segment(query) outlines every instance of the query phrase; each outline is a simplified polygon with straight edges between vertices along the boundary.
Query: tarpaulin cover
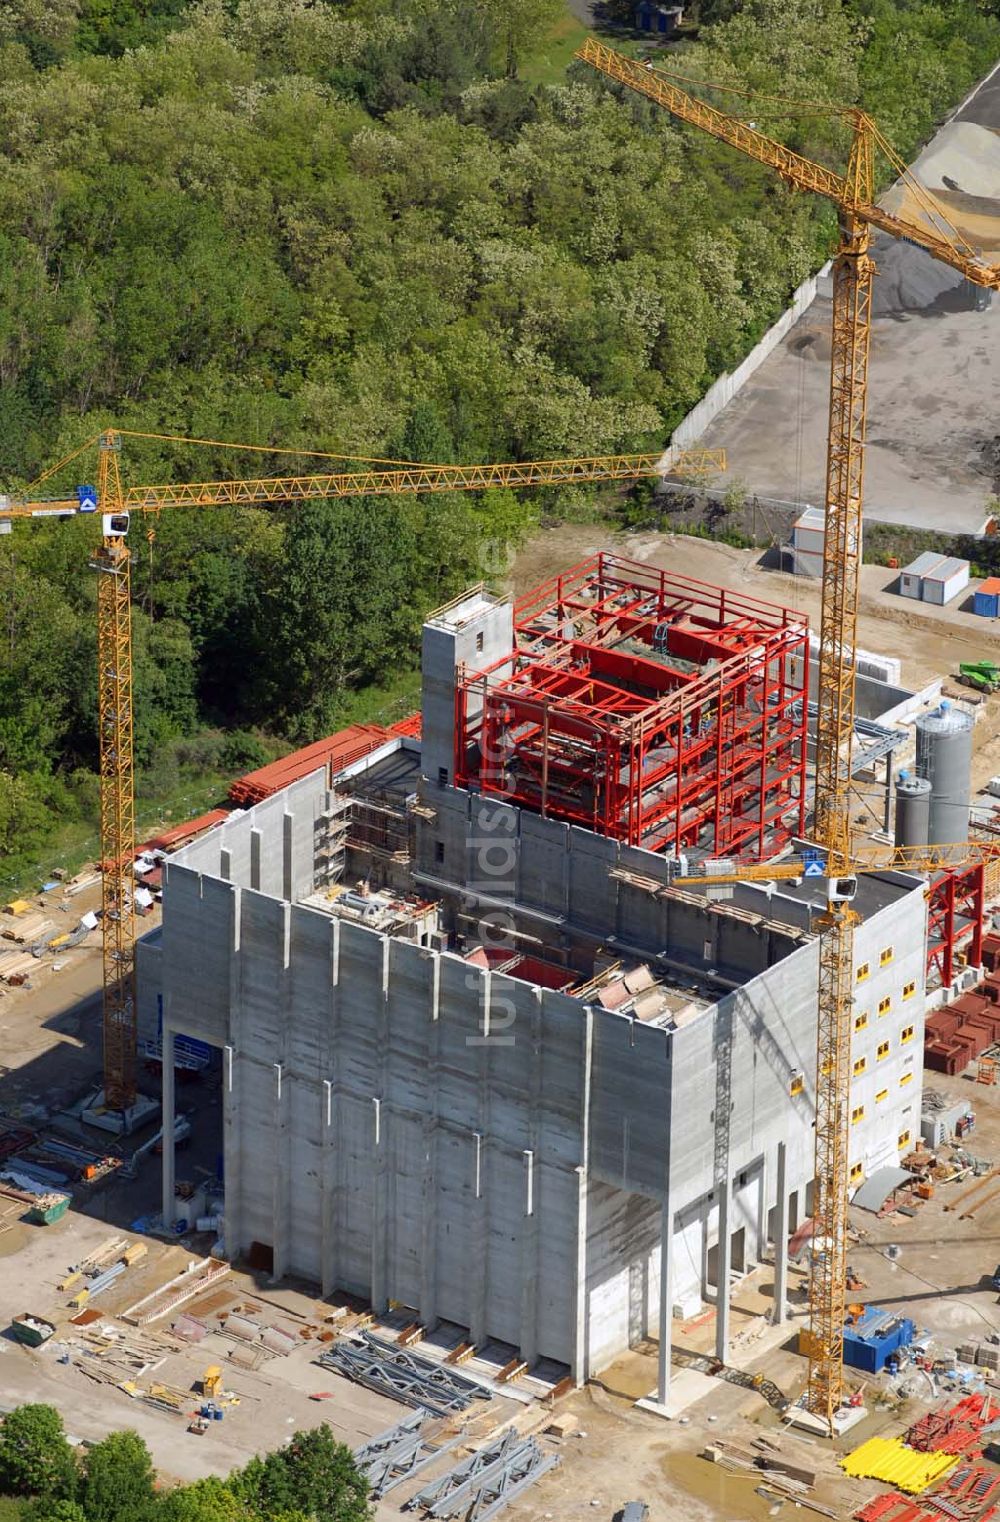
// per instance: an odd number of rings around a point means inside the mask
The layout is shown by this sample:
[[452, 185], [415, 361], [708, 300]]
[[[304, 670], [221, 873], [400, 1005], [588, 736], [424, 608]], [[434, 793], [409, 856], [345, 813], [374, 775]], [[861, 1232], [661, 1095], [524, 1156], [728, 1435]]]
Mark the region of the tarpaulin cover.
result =
[[874, 1213], [878, 1212], [895, 1189], [904, 1184], [912, 1183], [913, 1175], [906, 1170], [899, 1167], [885, 1167], [878, 1170], [865, 1180], [852, 1197], [852, 1204]]

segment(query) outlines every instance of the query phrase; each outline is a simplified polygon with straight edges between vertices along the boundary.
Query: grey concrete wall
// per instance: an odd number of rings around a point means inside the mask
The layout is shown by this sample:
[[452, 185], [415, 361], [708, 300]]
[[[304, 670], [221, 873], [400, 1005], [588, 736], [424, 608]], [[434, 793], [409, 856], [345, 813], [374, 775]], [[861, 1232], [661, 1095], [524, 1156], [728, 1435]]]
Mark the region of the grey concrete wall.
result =
[[[421, 748], [423, 774], [435, 785], [442, 773], [450, 783], [454, 777], [454, 748], [456, 669], [461, 664], [474, 671], [491, 665], [510, 653], [514, 644], [512, 603], [494, 602], [477, 593], [470, 593], [468, 608], [477, 610], [471, 616], [461, 603], [437, 616], [433, 615], [424, 625], [421, 663], [422, 681], [422, 725]], [[469, 704], [469, 717], [479, 712], [479, 701], [472, 697]]]
[[435, 953], [170, 866], [164, 1012], [171, 1028], [233, 1050], [227, 1105], [227, 1240], [234, 1251], [258, 1241], [275, 1247], [275, 1273], [292, 1272], [371, 1297], [377, 1305], [399, 1299], [429, 1320], [439, 1314], [540, 1354], [571, 1363], [576, 1355], [576, 1269], [588, 1016], [574, 1000], [474, 969], [457, 957]]
[[278, 897], [299, 898], [311, 892], [314, 886], [315, 862], [314, 828], [326, 801], [326, 769], [319, 769], [249, 810], [235, 810], [222, 824], [171, 857], [167, 865], [179, 865]]
[[587, 1242], [586, 1310], [588, 1368], [595, 1372], [602, 1370], [625, 1349], [640, 1343], [657, 1319], [659, 1296], [658, 1274], [661, 1206], [655, 1201], [617, 1190], [593, 1180], [588, 1189], [587, 1212], [588, 1225]]
[[140, 937], [136, 943], [135, 953], [137, 1001], [136, 1006], [138, 1036], [140, 1040], [152, 1040], [156, 1038], [159, 1026], [161, 992], [162, 986], [162, 930], [158, 927], [153, 931]]
[[747, 979], [794, 950], [810, 920], [804, 905], [785, 918], [771, 911], [769, 899], [759, 894], [718, 906], [677, 888], [658, 893], [610, 874], [617, 868], [667, 886], [664, 858], [562, 822], [538, 817], [516, 807], [447, 787], [427, 793], [436, 817], [417, 820], [416, 871], [418, 879], [444, 895], [455, 927], [459, 913], [468, 917], [459, 924], [467, 932], [473, 907], [486, 914], [494, 905], [510, 912], [519, 930], [533, 934], [553, 950], [572, 933], [587, 935], [621, 955], [665, 956], [671, 964], [701, 972], [710, 967], [726, 978]]
[[[666, 895], [608, 877], [616, 861], [655, 880], [664, 863], [580, 831], [442, 788], [421, 851], [433, 874], [449, 873], [457, 913], [459, 883], [472, 912], [496, 900], [549, 945], [583, 928], [613, 952], [635, 944], [694, 970], [728, 969], [745, 984], [678, 1030], [661, 1029], [379, 934], [173, 860], [167, 865], [160, 974], [167, 1028], [223, 1047], [227, 1241], [233, 1251], [261, 1242], [274, 1248], [275, 1275], [291, 1272], [368, 1297], [379, 1307], [398, 1299], [429, 1325], [441, 1317], [536, 1356], [565, 1361], [582, 1378], [621, 1352], [658, 1315], [659, 1205], [666, 1193], [676, 1218], [672, 1301], [679, 1306], [712, 1294], [721, 1189], [730, 1191], [729, 1225], [749, 1264], [763, 1252], [776, 1196], [776, 1148], [787, 1148], [787, 1185], [803, 1198], [811, 1174], [817, 947], [771, 917], [732, 904], [717, 910], [673, 889]], [[905, 891], [857, 929], [857, 1008], [870, 1010], [854, 1051], [870, 1058], [851, 1098], [865, 1113], [852, 1130], [852, 1159], [868, 1171], [894, 1157], [908, 1109], [919, 1116], [924, 934], [922, 888], [900, 880]], [[304, 858], [321, 792], [302, 786], [292, 811], [279, 800], [224, 827], [230, 869], [250, 876], [252, 831], [282, 845], [284, 865]], [[504, 871], [482, 871], [483, 843], [503, 847], [488, 858]], [[146, 952], [151, 994], [158, 959]]]

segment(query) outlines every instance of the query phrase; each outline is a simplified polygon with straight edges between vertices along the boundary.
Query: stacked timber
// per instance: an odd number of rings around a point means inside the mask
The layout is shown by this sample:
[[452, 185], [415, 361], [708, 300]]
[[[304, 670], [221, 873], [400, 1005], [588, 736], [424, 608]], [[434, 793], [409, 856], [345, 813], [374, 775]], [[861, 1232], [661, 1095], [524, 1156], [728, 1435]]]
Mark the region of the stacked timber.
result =
[[0, 955], [0, 981], [11, 986], [20, 986], [27, 981], [38, 966], [37, 959], [29, 952], [11, 951]]
[[16, 918], [13, 922], [3, 927], [2, 934], [3, 938], [20, 945], [30, 944], [41, 939], [53, 929], [52, 921], [43, 913], [37, 912]]

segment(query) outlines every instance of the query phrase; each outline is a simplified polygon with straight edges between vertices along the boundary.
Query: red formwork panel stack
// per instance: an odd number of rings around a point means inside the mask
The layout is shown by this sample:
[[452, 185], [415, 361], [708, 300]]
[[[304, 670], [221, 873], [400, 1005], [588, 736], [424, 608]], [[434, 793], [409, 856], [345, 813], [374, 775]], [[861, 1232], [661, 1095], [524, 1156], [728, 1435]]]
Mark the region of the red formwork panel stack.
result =
[[982, 946], [982, 954], [983, 964], [989, 973], [1000, 973], [1000, 933], [993, 931], [984, 936]]
[[977, 959], [986, 970], [986, 977], [977, 987], [930, 1014], [926, 1019], [924, 1059], [926, 1067], [949, 1076], [959, 1073], [988, 1048], [1000, 1042], [1000, 933], [992, 931], [982, 936]]
[[927, 1017], [925, 1027], [924, 1066], [952, 1077], [961, 1071], [972, 1059], [972, 1044], [967, 1037], [959, 1034], [963, 1021], [963, 1014], [952, 1004], [935, 1011]]

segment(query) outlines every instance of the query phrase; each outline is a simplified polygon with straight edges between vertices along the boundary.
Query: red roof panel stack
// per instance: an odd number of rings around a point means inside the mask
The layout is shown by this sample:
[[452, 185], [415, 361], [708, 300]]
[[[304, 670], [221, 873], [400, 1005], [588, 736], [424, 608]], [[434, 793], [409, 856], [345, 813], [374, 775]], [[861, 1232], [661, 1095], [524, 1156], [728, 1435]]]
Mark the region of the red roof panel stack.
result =
[[156, 836], [151, 838], [137, 851], [137, 855], [151, 849], [157, 849], [169, 852], [189, 843], [194, 838], [227, 818], [230, 811], [225, 806], [208, 811], [204, 814], [163, 831]]
[[422, 715], [419, 711], [402, 720], [398, 721], [389, 727], [389, 735], [414, 738], [420, 738], [422, 733]]
[[229, 798], [236, 806], [247, 807], [259, 803], [320, 767], [330, 767], [335, 774], [369, 754], [393, 736], [390, 731], [377, 724], [355, 724], [235, 780], [229, 790]]

